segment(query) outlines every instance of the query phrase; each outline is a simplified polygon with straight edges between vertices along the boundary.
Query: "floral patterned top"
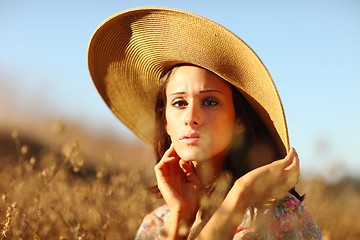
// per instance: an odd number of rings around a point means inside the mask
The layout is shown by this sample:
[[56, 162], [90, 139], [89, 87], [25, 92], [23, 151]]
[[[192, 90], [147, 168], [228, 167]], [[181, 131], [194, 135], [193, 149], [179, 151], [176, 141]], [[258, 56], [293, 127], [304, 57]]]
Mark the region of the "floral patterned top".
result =
[[[316, 239], [322, 239], [321, 232], [306, 208], [301, 201], [289, 193], [283, 200], [264, 209], [250, 208], [246, 212], [243, 220], [234, 233], [234, 240], [245, 240], [266, 239], [270, 240], [291, 239], [305, 239], [309, 240]], [[161, 239], [161, 235], [163, 230], [165, 220], [169, 215], [169, 209], [165, 204], [144, 217], [135, 238], [137, 240], [156, 240]]]

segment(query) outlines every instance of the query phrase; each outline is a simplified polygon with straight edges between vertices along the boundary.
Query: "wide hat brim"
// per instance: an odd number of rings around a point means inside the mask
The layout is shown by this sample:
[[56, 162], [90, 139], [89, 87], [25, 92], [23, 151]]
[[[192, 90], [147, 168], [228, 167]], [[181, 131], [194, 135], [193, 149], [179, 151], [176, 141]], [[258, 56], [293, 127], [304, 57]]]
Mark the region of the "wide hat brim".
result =
[[163, 73], [174, 66], [183, 63], [190, 63], [207, 69], [234, 85], [244, 96], [263, 121], [269, 130], [282, 155], [285, 155], [289, 146], [288, 132], [283, 107], [275, 85], [268, 71], [257, 55], [247, 44], [234, 34], [222, 26], [206, 18], [180, 10], [162, 7], [140, 7], [118, 13], [108, 18], [97, 28], [90, 41], [88, 49], [88, 64], [91, 76], [96, 87], [103, 99], [112, 111], [130, 130], [147, 143], [152, 144], [155, 130], [155, 105], [160, 79]]

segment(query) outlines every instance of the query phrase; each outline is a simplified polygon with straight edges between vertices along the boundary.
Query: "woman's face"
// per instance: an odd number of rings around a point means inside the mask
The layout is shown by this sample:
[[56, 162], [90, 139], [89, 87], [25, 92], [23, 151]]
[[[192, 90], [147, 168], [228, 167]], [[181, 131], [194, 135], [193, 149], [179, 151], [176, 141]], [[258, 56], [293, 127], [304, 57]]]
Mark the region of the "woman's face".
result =
[[168, 81], [166, 92], [166, 129], [177, 153], [181, 158], [187, 161], [196, 161], [200, 162], [206, 159], [221, 158], [225, 156], [230, 147], [234, 133], [241, 127], [239, 121], [236, 120], [231, 88], [226, 82], [216, 75], [204, 69], [194, 66], [180, 66], [173, 71]]

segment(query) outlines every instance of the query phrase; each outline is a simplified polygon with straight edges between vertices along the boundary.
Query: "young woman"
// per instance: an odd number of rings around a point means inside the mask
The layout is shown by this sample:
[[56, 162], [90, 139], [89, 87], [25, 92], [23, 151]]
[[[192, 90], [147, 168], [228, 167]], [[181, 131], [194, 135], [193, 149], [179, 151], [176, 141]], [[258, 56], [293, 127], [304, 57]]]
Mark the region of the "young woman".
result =
[[89, 45], [89, 66], [92, 77], [101, 95], [112, 110], [126, 125], [147, 142], [152, 141], [157, 159], [155, 170], [158, 190], [166, 203], [145, 217], [135, 239], [321, 239], [321, 234], [294, 188], [299, 179], [299, 161], [296, 151], [289, 147], [286, 124], [281, 102], [274, 85], [265, 67], [249, 47], [223, 27], [199, 16], [173, 9], [154, 7], [146, 7], [123, 12], [108, 19], [97, 29]]

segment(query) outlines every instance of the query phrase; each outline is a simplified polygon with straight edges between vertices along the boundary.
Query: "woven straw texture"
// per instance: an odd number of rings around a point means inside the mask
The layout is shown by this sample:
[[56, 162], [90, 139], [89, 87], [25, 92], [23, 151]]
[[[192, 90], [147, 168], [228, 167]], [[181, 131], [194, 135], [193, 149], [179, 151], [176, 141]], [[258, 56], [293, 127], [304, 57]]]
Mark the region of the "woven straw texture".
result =
[[210, 20], [194, 14], [174, 9], [159, 7], [144, 7], [129, 10], [116, 14], [107, 19], [97, 28], [90, 41], [88, 51], [88, 63], [91, 76], [98, 91], [106, 103], [113, 112], [126, 126], [147, 143], [152, 143], [154, 134], [155, 118], [154, 112], [156, 95], [162, 73], [173, 66], [182, 63], [189, 63], [200, 66], [213, 72], [237, 87], [264, 121], [284, 155], [289, 147], [289, 141], [285, 117], [281, 101], [273, 81], [265, 66], [250, 47], [234, 34], [222, 26]]

